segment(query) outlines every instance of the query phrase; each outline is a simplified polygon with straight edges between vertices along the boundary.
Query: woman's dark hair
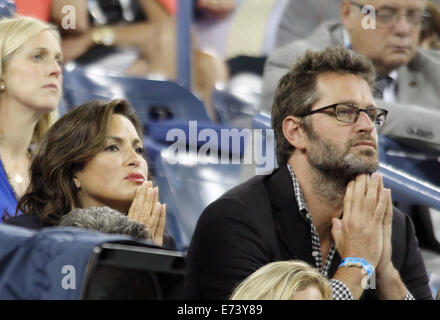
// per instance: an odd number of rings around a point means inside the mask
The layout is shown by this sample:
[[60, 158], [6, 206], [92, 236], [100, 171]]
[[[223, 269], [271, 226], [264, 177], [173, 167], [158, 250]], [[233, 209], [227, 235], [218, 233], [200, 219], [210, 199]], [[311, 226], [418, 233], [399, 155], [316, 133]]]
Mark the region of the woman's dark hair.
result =
[[67, 113], [52, 126], [42, 140], [40, 147], [32, 160], [30, 168], [30, 184], [25, 195], [18, 202], [17, 209], [26, 214], [36, 214], [45, 225], [57, 225], [61, 217], [69, 212], [74, 208], [81, 207], [78, 195], [78, 190], [73, 181], [74, 174], [83, 168], [84, 164], [104, 148], [109, 132], [113, 114], [120, 114], [129, 119], [134, 126], [140, 138], [143, 138], [142, 126], [132, 107], [126, 100], [118, 99], [108, 102], [99, 100], [90, 102], [80, 106]]

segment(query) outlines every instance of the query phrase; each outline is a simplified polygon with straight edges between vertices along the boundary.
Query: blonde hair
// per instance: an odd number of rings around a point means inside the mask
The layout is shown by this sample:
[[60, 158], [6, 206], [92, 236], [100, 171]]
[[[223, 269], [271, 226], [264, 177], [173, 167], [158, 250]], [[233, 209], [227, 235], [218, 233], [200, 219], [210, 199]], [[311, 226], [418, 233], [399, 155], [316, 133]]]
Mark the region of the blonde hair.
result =
[[[0, 19], [0, 79], [2, 78], [3, 72], [8, 66], [12, 58], [22, 46], [39, 33], [46, 30], [51, 31], [56, 38], [60, 40], [61, 38], [58, 29], [54, 26], [34, 18], [22, 16], [12, 18]], [[44, 115], [38, 121], [33, 134], [32, 143], [39, 143], [45, 133], [49, 128], [58, 118], [58, 112], [56, 110]]]
[[229, 300], [289, 300], [293, 298], [295, 293], [311, 286], [317, 288], [321, 293], [324, 300], [332, 300], [332, 293], [330, 285], [327, 279], [307, 263], [300, 261], [289, 260], [291, 261], [280, 261], [267, 264], [256, 271], [249, 276], [236, 287]]

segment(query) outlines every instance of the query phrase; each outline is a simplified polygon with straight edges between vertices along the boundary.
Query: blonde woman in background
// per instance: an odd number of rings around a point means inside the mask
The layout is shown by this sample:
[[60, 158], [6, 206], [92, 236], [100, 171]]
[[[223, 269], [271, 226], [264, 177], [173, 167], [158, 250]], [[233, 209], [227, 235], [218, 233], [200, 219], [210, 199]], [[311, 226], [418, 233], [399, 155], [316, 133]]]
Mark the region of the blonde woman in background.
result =
[[61, 67], [62, 57], [60, 42], [60, 37], [56, 28], [39, 20], [27, 17], [0, 19], [0, 217], [2, 222], [4, 214], [11, 215], [15, 214], [17, 201], [25, 192], [29, 184], [29, 176], [28, 171], [33, 147], [37, 146], [45, 133], [57, 117], [57, 107], [62, 94], [62, 71]]
[[306, 263], [301, 261], [281, 261], [270, 263], [262, 267], [253, 273], [237, 286], [229, 300], [332, 300], [332, 295], [331, 288], [327, 279], [316, 270]]

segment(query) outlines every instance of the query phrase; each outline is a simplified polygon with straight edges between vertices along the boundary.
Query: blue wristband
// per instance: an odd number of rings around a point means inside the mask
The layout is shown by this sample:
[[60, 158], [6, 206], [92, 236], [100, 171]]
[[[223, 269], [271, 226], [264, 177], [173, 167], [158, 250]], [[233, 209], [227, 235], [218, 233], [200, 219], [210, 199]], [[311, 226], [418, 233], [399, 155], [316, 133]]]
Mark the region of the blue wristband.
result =
[[348, 258], [344, 258], [339, 266], [340, 267], [352, 267], [350, 266], [360, 267], [364, 269], [370, 277], [371, 277], [374, 272], [375, 271], [373, 266], [364, 259], [360, 258], [352, 257], [346, 257]]

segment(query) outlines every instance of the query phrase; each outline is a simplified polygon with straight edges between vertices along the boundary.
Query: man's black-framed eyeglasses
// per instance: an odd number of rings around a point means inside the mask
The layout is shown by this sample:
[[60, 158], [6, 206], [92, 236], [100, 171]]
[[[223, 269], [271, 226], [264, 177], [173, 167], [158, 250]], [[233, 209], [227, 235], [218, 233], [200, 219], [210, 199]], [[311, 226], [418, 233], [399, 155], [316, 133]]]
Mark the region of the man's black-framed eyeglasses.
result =
[[365, 112], [374, 125], [374, 126], [379, 127], [383, 126], [385, 124], [386, 118], [388, 111], [382, 108], [370, 107], [363, 109], [354, 104], [346, 103], [337, 103], [311, 111], [301, 116], [304, 117], [317, 113], [321, 113], [331, 109], [335, 112], [333, 114], [337, 120], [347, 123], [355, 123], [359, 116], [360, 112]]
[[[428, 21], [431, 17], [430, 13], [426, 11], [419, 10], [415, 10], [410, 12], [406, 14], [398, 14], [396, 10], [389, 8], [385, 8], [383, 9], [379, 9], [375, 10], [375, 14], [376, 24], [380, 27], [385, 27], [383, 28], [389, 27], [396, 24], [401, 16], [405, 16], [407, 22], [414, 26], [419, 26]], [[366, 6], [351, 0], [347, 1], [352, 5], [357, 7], [361, 10]]]

